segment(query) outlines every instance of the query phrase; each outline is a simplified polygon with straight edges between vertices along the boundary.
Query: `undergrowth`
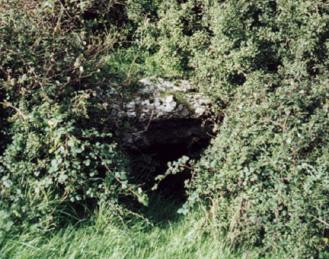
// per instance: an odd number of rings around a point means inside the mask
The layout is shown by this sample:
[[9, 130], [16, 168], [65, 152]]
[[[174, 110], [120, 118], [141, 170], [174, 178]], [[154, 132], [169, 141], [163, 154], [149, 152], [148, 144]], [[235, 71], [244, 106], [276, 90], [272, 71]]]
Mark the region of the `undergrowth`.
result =
[[[259, 258], [260, 254], [257, 250], [242, 249], [238, 251], [233, 249], [225, 243], [224, 239], [214, 231], [207, 221], [208, 216], [206, 211], [200, 210], [184, 218], [173, 218], [178, 205], [155, 197], [153, 204], [145, 213], [145, 219], [135, 219], [131, 221], [121, 221], [112, 217], [106, 207], [100, 207], [96, 214], [88, 220], [76, 223], [58, 231], [42, 234], [27, 230], [20, 234], [10, 233], [0, 237], [0, 259], [11, 258], [107, 258], [164, 258], [226, 258]], [[157, 219], [153, 222], [147, 221], [147, 217]], [[278, 254], [270, 256], [274, 258], [283, 258]]]

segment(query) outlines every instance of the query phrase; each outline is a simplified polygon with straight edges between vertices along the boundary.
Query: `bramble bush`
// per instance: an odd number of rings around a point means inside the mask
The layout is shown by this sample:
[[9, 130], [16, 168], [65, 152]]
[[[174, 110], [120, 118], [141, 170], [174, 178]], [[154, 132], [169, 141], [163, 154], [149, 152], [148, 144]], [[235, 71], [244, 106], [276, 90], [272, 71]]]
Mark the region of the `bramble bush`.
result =
[[200, 86], [200, 90], [209, 95], [213, 100], [214, 107], [218, 107], [218, 114], [224, 115], [224, 121], [218, 125], [219, 132], [202, 158], [194, 167], [192, 181], [188, 184], [189, 200], [180, 211], [185, 213], [197, 203], [207, 204], [210, 217], [218, 228], [234, 245], [259, 246], [264, 252], [283, 249], [295, 256], [317, 256], [319, 252], [328, 249], [328, 171], [329, 129], [328, 118], [328, 92], [329, 5], [323, 1], [276, 1], [272, 0], [260, 1], [231, 0], [223, 1], [173, 1], [162, 2], [158, 9], [158, 20], [148, 25], [149, 33], [144, 38], [167, 73], [173, 76], [188, 76]]
[[329, 26], [329, 7], [324, 1], [253, 1], [233, 0], [214, 3], [209, 13], [210, 17], [209, 22], [212, 33], [211, 44], [190, 60], [196, 64], [195, 75], [202, 87], [224, 110], [225, 117], [218, 134], [202, 158], [195, 167], [189, 189], [189, 200], [182, 211], [196, 203], [201, 202], [209, 205], [209, 216], [234, 245], [260, 246], [264, 252], [283, 249], [295, 256], [317, 256], [319, 252], [328, 249], [328, 235], [329, 209], [328, 196], [329, 166], [328, 162], [329, 154], [329, 86], [328, 82]]
[[141, 190], [129, 182], [127, 160], [112, 136], [110, 122], [106, 116], [107, 101], [102, 98], [112, 85], [103, 57], [109, 54], [124, 34], [119, 35], [118, 31], [125, 26], [125, 12], [118, 1], [12, 1], [0, 0], [0, 68], [1, 106], [7, 116], [2, 116], [3, 122], [9, 121], [9, 125], [2, 129], [9, 138], [6, 144], [1, 142], [4, 151], [0, 158], [0, 181], [1, 209], [7, 210], [15, 222], [35, 223], [46, 228], [55, 227], [67, 221], [68, 217], [85, 213], [87, 203], [104, 202], [116, 213], [124, 210], [119, 204], [120, 197], [127, 196], [135, 198], [146, 205], [146, 197]]

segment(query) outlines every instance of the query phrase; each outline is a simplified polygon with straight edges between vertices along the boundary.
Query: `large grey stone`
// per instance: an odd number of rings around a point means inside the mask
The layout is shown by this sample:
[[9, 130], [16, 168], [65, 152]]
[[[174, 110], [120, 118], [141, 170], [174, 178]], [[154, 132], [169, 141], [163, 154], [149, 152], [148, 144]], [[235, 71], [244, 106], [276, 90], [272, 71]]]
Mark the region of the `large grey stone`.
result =
[[211, 130], [211, 125], [203, 123], [211, 114], [211, 104], [210, 100], [197, 91], [196, 87], [186, 80], [180, 80], [172, 81], [159, 78], [146, 78], [139, 81], [138, 86], [128, 101], [121, 106], [113, 109], [112, 116], [116, 117], [124, 127], [120, 127], [118, 134], [124, 147], [129, 150], [145, 150], [153, 146], [157, 146], [175, 144], [189, 145], [190, 142], [201, 141], [209, 138], [209, 133]]

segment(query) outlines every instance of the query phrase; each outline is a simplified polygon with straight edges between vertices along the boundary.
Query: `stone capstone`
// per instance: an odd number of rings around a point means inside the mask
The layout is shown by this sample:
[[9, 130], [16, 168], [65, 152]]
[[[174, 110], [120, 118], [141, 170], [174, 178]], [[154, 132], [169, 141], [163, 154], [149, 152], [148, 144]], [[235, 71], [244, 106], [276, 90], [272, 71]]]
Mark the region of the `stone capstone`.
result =
[[171, 81], [160, 78], [146, 78], [139, 81], [136, 89], [129, 100], [120, 107], [112, 109], [113, 116], [126, 126], [120, 128], [118, 133], [124, 147], [129, 150], [145, 150], [163, 145], [181, 145], [191, 146], [196, 143], [210, 139], [211, 125], [203, 122], [211, 116], [211, 104], [210, 100], [196, 90], [198, 89], [186, 80]]

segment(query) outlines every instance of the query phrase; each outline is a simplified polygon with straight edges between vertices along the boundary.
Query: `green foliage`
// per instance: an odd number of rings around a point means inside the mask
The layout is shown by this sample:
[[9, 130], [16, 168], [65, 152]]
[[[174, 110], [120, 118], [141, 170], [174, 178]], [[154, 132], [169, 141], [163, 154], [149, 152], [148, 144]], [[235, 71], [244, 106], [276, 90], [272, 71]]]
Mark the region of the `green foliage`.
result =
[[122, 196], [130, 196], [146, 205], [146, 198], [139, 188], [130, 184], [127, 172], [127, 160], [116, 144], [111, 132], [112, 127], [106, 115], [109, 99], [103, 99], [110, 87], [110, 73], [106, 71], [104, 56], [108, 55], [119, 39], [115, 29], [119, 24], [117, 19], [104, 21], [108, 15], [117, 16], [123, 8], [112, 1], [77, 1], [69, 1], [64, 4], [59, 1], [43, 1], [39, 2], [11, 1], [1, 0], [0, 6], [3, 10], [0, 19], [0, 83], [2, 95], [1, 106], [5, 111], [9, 126], [3, 130], [10, 138], [9, 143], [1, 143], [4, 151], [0, 158], [0, 181], [1, 207], [7, 210], [16, 222], [33, 223], [48, 228], [66, 222], [69, 214], [84, 215], [87, 205], [102, 202], [113, 204], [112, 208], [119, 208], [118, 201]]
[[128, 48], [119, 48], [109, 55], [107, 61], [108, 67], [112, 74], [112, 77], [122, 84], [127, 86], [132, 85], [141, 78], [146, 76], [161, 76], [165, 74], [162, 68], [156, 60], [154, 56], [149, 52], [140, 46], [135, 45]]
[[[298, 91], [295, 84], [283, 86], [274, 92], [268, 91], [269, 83], [259, 78], [253, 78], [244, 85], [244, 89], [237, 94], [235, 102], [227, 111], [227, 115], [220, 129], [220, 133], [213, 142], [211, 147], [200, 162], [194, 172], [193, 191], [190, 197], [191, 201], [197, 197], [211, 199], [211, 206], [214, 211], [218, 225], [228, 236], [234, 244], [246, 243], [256, 245], [262, 245], [268, 249], [277, 249], [281, 246], [287, 246], [292, 253], [310, 252], [327, 246], [326, 235], [329, 207], [327, 199], [328, 165], [327, 161], [328, 153], [328, 135], [329, 131], [328, 116], [328, 81], [309, 84], [299, 85]], [[313, 106], [314, 110], [308, 110]]]
[[163, 75], [174, 77], [180, 77], [188, 75], [194, 67], [190, 61], [199, 49], [208, 44], [209, 39], [207, 29], [207, 19], [206, 12], [209, 5], [206, 1], [182, 1], [171, 0], [169, 1], [161, 1], [161, 3], [155, 3], [153, 9], [157, 10], [156, 20], [153, 15], [145, 15], [143, 20], [139, 23], [141, 24], [136, 32], [140, 46], [152, 54], [151, 63], [157, 66]]
[[[109, 215], [106, 208], [102, 208], [88, 221], [78, 225], [71, 225], [60, 231], [55, 231], [45, 234], [36, 233], [30, 230], [26, 231], [19, 235], [9, 233], [0, 245], [0, 258], [91, 258], [110, 258], [114, 259], [119, 258], [155, 258], [153, 259], [178, 258], [186, 259], [193, 258], [230, 258], [234, 259], [239, 258], [259, 258], [259, 254], [257, 250], [250, 250], [246, 249], [239, 251], [235, 251], [225, 244], [224, 240], [214, 233], [210, 233], [211, 229], [206, 223], [207, 213], [194, 213], [190, 215], [182, 220], [174, 221], [167, 225], [163, 224], [158, 224], [152, 227], [141, 220], [135, 220], [129, 224], [125, 224], [117, 221]], [[161, 199], [157, 204], [149, 209], [150, 214], [172, 214], [176, 204], [165, 204]], [[270, 258], [284, 258], [286, 254], [279, 254]], [[0, 221], [0, 228], [1, 230], [2, 221]]]
[[126, 172], [127, 168], [126, 160], [112, 140], [111, 134], [100, 133], [94, 128], [82, 129], [76, 122], [76, 114], [67, 114], [56, 104], [50, 105], [46, 103], [41, 106], [35, 107], [26, 117], [16, 120], [12, 128], [14, 139], [4, 152], [2, 159], [3, 169], [1, 183], [1, 192], [2, 200], [15, 217], [27, 221], [34, 221], [39, 220], [47, 226], [54, 223], [59, 223], [60, 219], [68, 217], [64, 214], [73, 209], [76, 204], [86, 204], [93, 200], [100, 200], [115, 203], [119, 195], [134, 195], [134, 190], [138, 194], [137, 189], [129, 184]]
[[[284, 248], [291, 256], [318, 256], [320, 251], [328, 248], [329, 205], [328, 201], [329, 113], [328, 102], [329, 8], [324, 0], [272, 0], [258, 1], [236, 0], [214, 1], [185, 0], [154, 1], [146, 0], [111, 1], [78, 0], [62, 1], [46, 1], [0, 0], [0, 92], [1, 96], [0, 125], [0, 152], [2, 153], [0, 167], [1, 208], [6, 208], [7, 212], [0, 216], [6, 219], [8, 214], [34, 222], [58, 225], [64, 215], [92, 200], [105, 201], [117, 208], [122, 197], [133, 196], [146, 205], [146, 198], [138, 187], [131, 184], [126, 159], [111, 134], [115, 123], [104, 115], [111, 102], [118, 101], [107, 97], [107, 93], [118, 92], [123, 95], [128, 94], [129, 86], [145, 75], [157, 75], [173, 77], [188, 77], [199, 85], [201, 90], [212, 98], [214, 107], [220, 107], [219, 113], [225, 115], [224, 121], [217, 126], [219, 132], [200, 161], [193, 163], [193, 177], [189, 185], [189, 200], [180, 211], [185, 214], [196, 202], [207, 205], [209, 213], [206, 223], [226, 236], [235, 247], [256, 246], [264, 253]], [[187, 161], [183, 159], [170, 166], [167, 173], [158, 179], [178, 173]]]
[[200, 73], [196, 73], [198, 77], [209, 80], [204, 89], [217, 101], [227, 107], [224, 121], [220, 126], [218, 135], [194, 170], [189, 201], [185, 208], [201, 200], [208, 204], [218, 227], [234, 245], [246, 244], [261, 247], [266, 251], [275, 251], [283, 248], [294, 256], [314, 256], [320, 251], [328, 248], [328, 239], [329, 205], [327, 197], [328, 193], [329, 170], [328, 157], [329, 143], [328, 104], [328, 55], [329, 7], [321, 1], [225, 1], [212, 7], [212, 30], [214, 34], [211, 44], [200, 61]]
[[176, 161], [172, 162], [168, 162], [168, 168], [164, 174], [160, 175], [158, 175], [155, 179], [156, 183], [152, 188], [152, 190], [156, 190], [159, 186], [159, 183], [171, 175], [175, 175], [183, 172], [186, 168], [190, 168], [191, 165], [189, 165], [190, 159], [190, 158], [186, 156], [182, 156], [181, 158]]

